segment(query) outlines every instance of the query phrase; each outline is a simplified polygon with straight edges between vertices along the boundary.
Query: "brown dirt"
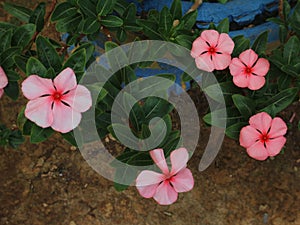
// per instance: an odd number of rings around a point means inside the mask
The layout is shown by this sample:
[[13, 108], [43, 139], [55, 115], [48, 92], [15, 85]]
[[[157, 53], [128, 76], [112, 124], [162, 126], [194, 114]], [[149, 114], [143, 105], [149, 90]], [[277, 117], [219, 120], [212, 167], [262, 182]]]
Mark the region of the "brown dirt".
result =
[[[0, 149], [0, 224], [49, 225], [71, 225], [134, 224], [141, 225], [145, 224], [154, 225], [159, 224], [198, 225], [259, 225], [263, 224], [276, 225], [300, 225], [300, 150], [299, 146], [300, 132], [296, 129], [300, 116], [300, 105], [293, 104], [281, 115], [287, 122], [293, 112], [297, 113], [287, 136], [287, 143], [285, 151], [274, 159], [263, 162], [256, 161], [248, 157], [244, 149], [234, 141], [225, 138], [222, 149], [214, 163], [205, 171], [200, 173], [197, 168], [208, 139], [209, 129], [202, 124], [199, 144], [195, 154], [189, 164], [195, 179], [195, 188], [188, 193], [180, 194], [177, 202], [170, 206], [161, 206], [156, 204], [154, 200], [141, 198], [133, 186], [121, 193], [115, 191], [112, 183], [99, 175], [86, 163], [78, 150], [74, 150], [56, 134], [47, 141], [41, 144], [30, 144], [28, 140], [19, 149], [15, 150], [10, 148]], [[17, 114], [24, 102], [24, 98], [15, 102], [5, 97], [0, 100], [0, 120], [11, 128], [16, 122]], [[199, 110], [203, 113], [203, 99], [197, 102], [199, 92], [195, 90], [190, 93], [197, 103]]]

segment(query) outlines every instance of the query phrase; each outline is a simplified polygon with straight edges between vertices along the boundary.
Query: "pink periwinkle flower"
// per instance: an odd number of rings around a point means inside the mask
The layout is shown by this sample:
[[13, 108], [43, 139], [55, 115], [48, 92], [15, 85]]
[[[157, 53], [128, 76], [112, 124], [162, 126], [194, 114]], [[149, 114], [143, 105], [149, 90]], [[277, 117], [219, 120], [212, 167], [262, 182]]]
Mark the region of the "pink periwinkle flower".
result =
[[190, 170], [186, 168], [189, 156], [187, 150], [184, 148], [180, 148], [171, 152], [170, 158], [172, 166], [171, 171], [169, 171], [164, 154], [163, 149], [156, 149], [151, 151], [150, 154], [153, 160], [156, 164], [161, 170], [162, 174], [153, 171], [145, 170], [141, 172], [138, 176], [136, 180], [136, 186], [139, 192], [143, 197], [148, 198], [153, 198], [161, 205], [169, 205], [173, 203], [177, 200], [179, 192], [185, 192], [189, 191], [193, 188], [194, 184], [194, 180], [192, 174]]
[[268, 73], [270, 65], [268, 60], [263, 58], [258, 58], [258, 56], [252, 49], [248, 49], [241, 53], [238, 58], [233, 58], [231, 63], [229, 66], [230, 72], [233, 77], [233, 81], [236, 86], [243, 88], [248, 88], [251, 90], [257, 90], [263, 87], [265, 83], [265, 78], [264, 76]]
[[0, 98], [1, 98], [4, 92], [4, 88], [6, 87], [8, 83], [8, 79], [5, 72], [4, 71], [0, 65]]
[[287, 127], [285, 123], [281, 118], [277, 117], [276, 116], [273, 120], [270, 115], [264, 112], [262, 112], [252, 116], [249, 120], [249, 125], [241, 129], [239, 141], [241, 146], [246, 148], [249, 156], [255, 159], [260, 160], [264, 160], [271, 156], [275, 156], [279, 154], [284, 145], [286, 141], [285, 135], [287, 131]]
[[22, 84], [22, 90], [25, 97], [30, 100], [26, 106], [25, 112], [25, 116], [42, 128], [50, 127], [55, 130], [62, 133], [66, 133], [74, 129], [79, 125], [81, 118], [81, 113], [86, 111], [91, 107], [92, 103], [91, 95], [88, 89], [81, 85], [77, 85], [76, 77], [73, 70], [70, 68], [65, 68], [53, 81], [50, 79], [42, 78], [36, 75], [29, 76]]
[[200, 69], [208, 72], [212, 72], [214, 70], [222, 70], [226, 69], [229, 65], [231, 61], [231, 54], [234, 48], [234, 41], [230, 38], [228, 34], [224, 33], [219, 34], [216, 30], [204, 30], [201, 34], [193, 43], [191, 53], [191, 57], [195, 58], [196, 66]]

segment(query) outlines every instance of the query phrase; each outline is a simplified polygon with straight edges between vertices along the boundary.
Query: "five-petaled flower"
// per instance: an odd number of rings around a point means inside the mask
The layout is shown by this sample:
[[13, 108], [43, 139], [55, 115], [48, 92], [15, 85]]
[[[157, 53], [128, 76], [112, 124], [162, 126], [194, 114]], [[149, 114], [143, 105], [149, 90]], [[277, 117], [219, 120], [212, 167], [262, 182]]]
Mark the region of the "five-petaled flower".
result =
[[88, 89], [81, 85], [77, 85], [76, 77], [73, 70], [70, 68], [65, 68], [53, 81], [50, 79], [42, 78], [36, 75], [32, 75], [22, 82], [22, 90], [25, 97], [30, 100], [26, 106], [25, 115], [28, 119], [34, 122], [39, 126], [43, 128], [51, 127], [55, 130], [62, 133], [66, 133], [74, 129], [79, 125], [81, 118], [81, 113], [86, 111], [91, 107], [92, 103], [91, 95]]
[[232, 61], [229, 66], [230, 72], [233, 77], [233, 81], [236, 86], [243, 88], [248, 88], [251, 90], [257, 90], [261, 88], [265, 83], [265, 78], [264, 76], [268, 73], [270, 65], [267, 59], [262, 58], [258, 58], [258, 56], [252, 49], [248, 49], [240, 54], [238, 58], [233, 58]]
[[260, 160], [265, 160], [270, 156], [274, 156], [279, 154], [284, 145], [286, 141], [285, 135], [287, 131], [287, 127], [285, 123], [281, 118], [277, 117], [276, 116], [273, 120], [270, 115], [264, 112], [262, 112], [252, 116], [249, 120], [249, 126], [243, 127], [240, 132], [240, 136], [239, 140], [241, 146], [246, 148], [249, 156], [255, 159]]
[[189, 191], [193, 188], [194, 184], [194, 180], [192, 174], [190, 170], [186, 168], [189, 156], [187, 150], [184, 148], [180, 148], [171, 152], [170, 158], [172, 167], [170, 172], [162, 149], [156, 149], [149, 152], [153, 160], [163, 173], [161, 174], [153, 171], [147, 170], [142, 171], [138, 176], [136, 180], [136, 186], [139, 192], [143, 197], [148, 198], [153, 197], [159, 204], [164, 205], [168, 205], [173, 203], [177, 200], [178, 192], [185, 192]]
[[8, 79], [5, 72], [4, 71], [0, 65], [0, 98], [1, 98], [4, 92], [4, 88], [6, 87], [8, 83]]
[[195, 58], [196, 66], [200, 69], [208, 72], [212, 72], [214, 70], [221, 70], [226, 69], [229, 65], [231, 61], [231, 54], [234, 48], [234, 43], [227, 33], [223, 33], [219, 34], [216, 30], [204, 30], [201, 34], [193, 43], [191, 54], [192, 57]]

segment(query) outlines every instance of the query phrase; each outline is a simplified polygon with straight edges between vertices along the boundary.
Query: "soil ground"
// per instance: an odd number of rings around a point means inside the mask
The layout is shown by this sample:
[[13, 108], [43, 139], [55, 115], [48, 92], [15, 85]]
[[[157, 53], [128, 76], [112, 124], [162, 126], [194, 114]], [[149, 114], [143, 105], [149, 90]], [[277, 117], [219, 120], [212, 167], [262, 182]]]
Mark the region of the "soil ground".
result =
[[[30, 225], [100, 225], [104, 224], [145, 225], [173, 224], [178, 225], [259, 225], [263, 224], [276, 225], [300, 225], [300, 133], [297, 129], [297, 123], [300, 118], [300, 108], [299, 103], [291, 106], [280, 115], [287, 122], [293, 113], [297, 114], [287, 135], [287, 143], [284, 152], [273, 159], [261, 162], [249, 158], [243, 148], [239, 147], [238, 143], [226, 138], [221, 151], [212, 165], [203, 172], [199, 172], [197, 168], [208, 139], [210, 129], [201, 123], [201, 134], [197, 149], [188, 166], [192, 170], [195, 180], [195, 188], [188, 193], [180, 194], [177, 202], [170, 206], [161, 206], [151, 199], [145, 199], [140, 196], [134, 186], [123, 192], [116, 192], [112, 182], [105, 179], [95, 172], [85, 161], [78, 150], [73, 148], [56, 134], [47, 141], [41, 144], [30, 144], [28, 139], [19, 149], [4, 148], [0, 149], [0, 225], [15, 225], [19, 224]], [[17, 115], [25, 100], [12, 101], [5, 96], [0, 101], [0, 121], [12, 128], [16, 123]], [[190, 94], [199, 108], [199, 114], [203, 116], [205, 103], [198, 90], [192, 90]], [[26, 3], [20, 0], [14, 0], [15, 3], [34, 5], [36, 1]], [[0, 20], [8, 20], [7, 16], [0, 10]], [[110, 141], [111, 148], [120, 148]]]

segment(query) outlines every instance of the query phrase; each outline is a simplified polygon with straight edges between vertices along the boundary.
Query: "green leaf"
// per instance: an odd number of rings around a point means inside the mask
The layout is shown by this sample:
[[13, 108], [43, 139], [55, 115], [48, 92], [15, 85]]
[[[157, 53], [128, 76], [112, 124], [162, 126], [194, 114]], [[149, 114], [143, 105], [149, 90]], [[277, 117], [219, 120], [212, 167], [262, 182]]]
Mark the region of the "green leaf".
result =
[[173, 0], [170, 10], [173, 20], [173, 21], [177, 19], [178, 20], [180, 20], [182, 17], [182, 9], [181, 0]]
[[47, 75], [47, 70], [43, 64], [36, 58], [31, 56], [27, 62], [26, 67], [26, 75], [28, 76], [33, 75], [37, 75], [43, 78], [48, 78]]
[[243, 96], [239, 94], [236, 94], [232, 96], [233, 101], [235, 105], [241, 114], [246, 120], [255, 113], [255, 102], [251, 99], [247, 97]]
[[125, 11], [123, 15], [125, 21], [131, 22], [136, 20], [136, 16], [137, 10], [136, 5], [134, 3], [130, 3], [132, 4], [129, 4]]
[[43, 2], [36, 7], [29, 19], [29, 23], [35, 24], [36, 26], [36, 31], [41, 32], [44, 26], [44, 19], [46, 11], [46, 4]]
[[295, 32], [299, 35], [300, 35], [300, 22], [299, 24], [300, 18], [300, 3], [298, 0], [297, 3], [293, 10], [294, 10], [292, 14], [289, 19], [290, 23], [290, 25]]
[[118, 29], [117, 33], [117, 37], [120, 42], [122, 42], [126, 41], [127, 37], [127, 35], [126, 31], [122, 28], [121, 28], [119, 29]]
[[[135, 171], [131, 167], [127, 166], [128, 167], [124, 166], [126, 167], [117, 168], [115, 172], [114, 180], [118, 180], [123, 182], [121, 183], [133, 183], [136, 178], [137, 175]], [[126, 190], [129, 186], [129, 185], [120, 184], [115, 182], [114, 181], [114, 186], [117, 191], [122, 191]]]
[[259, 55], [261, 55], [265, 53], [267, 47], [268, 39], [268, 31], [265, 31], [259, 35], [256, 39], [252, 46], [252, 49]]
[[45, 38], [39, 35], [36, 41], [37, 49], [37, 54], [39, 59], [44, 65], [47, 69], [51, 67], [56, 71], [54, 72], [60, 72], [61, 66], [61, 59], [56, 51], [56, 50], [49, 41]]
[[2, 33], [8, 31], [10, 29], [15, 29], [16, 27], [16, 25], [10, 23], [4, 22], [0, 22], [0, 32]]
[[285, 43], [289, 32], [286, 26], [282, 25], [280, 25], [279, 28], [279, 35], [280, 41], [281, 43]]
[[14, 57], [14, 61], [17, 66], [22, 72], [26, 74], [26, 66], [28, 59], [29, 58], [19, 55], [15, 55]]
[[19, 87], [18, 82], [14, 81], [10, 81], [6, 87], [4, 88], [5, 94], [9, 96], [11, 99], [16, 100], [18, 99], [19, 95]]
[[56, 25], [56, 28], [58, 32], [75, 32], [78, 28], [80, 23], [83, 19], [82, 15], [77, 13], [78, 14], [72, 15], [74, 16], [67, 17], [58, 21]]
[[289, 88], [291, 84], [292, 81], [291, 76], [289, 76], [283, 73], [283, 74], [280, 75], [277, 82], [278, 84], [278, 86], [279, 90], [283, 90]]
[[[97, 17], [96, 6], [96, 2], [92, 0], [78, 0], [78, 4], [81, 10], [86, 16], [91, 17], [95, 17], [95, 18]], [[100, 0], [102, 1], [104, 0]]]
[[3, 31], [5, 32], [1, 35], [0, 40], [0, 52], [2, 52], [10, 47], [11, 47], [11, 41], [13, 33], [13, 31], [14, 30], [10, 29], [6, 31]]
[[46, 140], [52, 135], [54, 131], [50, 128], [41, 128], [35, 124], [32, 126], [30, 138], [31, 143], [38, 143], [42, 142]]
[[102, 20], [100, 21], [103, 26], [110, 27], [121, 27], [123, 24], [123, 20], [120, 18], [116, 16], [112, 15], [107, 15], [109, 16], [106, 16], [100, 19]]
[[283, 12], [284, 20], [287, 21], [290, 14], [291, 8], [291, 7], [287, 0], [284, 0], [283, 3]]
[[118, 0], [100, 0], [102, 1], [98, 1], [98, 3], [96, 7], [98, 16], [105, 16], [110, 13], [111, 13], [111, 12], [115, 5], [117, 1]]
[[14, 64], [14, 60], [13, 59], [15, 55], [20, 54], [21, 50], [19, 47], [13, 47], [9, 48], [4, 51], [0, 54], [0, 65], [6, 69], [10, 68]]
[[73, 131], [67, 133], [63, 133], [61, 134], [64, 139], [70, 144], [73, 146], [78, 147], [77, 144], [76, 139], [75, 139]]
[[[224, 127], [224, 122], [227, 126], [228, 127], [240, 121], [243, 117], [241, 116], [239, 111], [234, 108], [228, 108], [226, 109], [219, 109], [209, 113], [204, 116], [203, 119], [207, 124], [212, 125], [218, 127]], [[218, 119], [215, 121], [211, 120], [214, 118]]]
[[230, 138], [235, 139], [233, 140], [237, 140], [239, 139], [240, 131], [243, 127], [247, 125], [247, 123], [243, 122], [239, 122], [226, 128], [225, 134]]
[[99, 31], [100, 27], [100, 24], [98, 20], [94, 18], [88, 17], [90, 18], [85, 19], [83, 23], [83, 27], [82, 32], [85, 34], [92, 34]]
[[6, 73], [7, 77], [9, 82], [14, 81], [18, 81], [20, 79], [20, 75], [16, 72], [12, 70], [7, 70]]
[[160, 33], [157, 32], [158, 28], [158, 24], [155, 22], [147, 20], [139, 19], [141, 20], [137, 20], [137, 24], [144, 28], [143, 29], [143, 30], [146, 36], [151, 39], [157, 40], [161, 40], [163, 39]]
[[284, 46], [283, 57], [286, 61], [289, 65], [295, 57], [299, 57], [300, 49], [300, 42], [297, 36], [292, 36]]
[[235, 44], [234, 51], [233, 49], [232, 57], [238, 57], [240, 53], [241, 53], [247, 49], [251, 48], [250, 47], [250, 40], [241, 35], [239, 36], [237, 36], [233, 38], [233, 40]]
[[146, 121], [150, 121], [152, 118], [157, 117], [161, 118], [168, 114], [173, 110], [174, 106], [170, 103], [169, 104], [166, 100], [156, 97], [148, 97], [145, 102], [142, 108], [143, 108], [145, 115], [145, 117]]
[[73, 5], [68, 2], [63, 2], [59, 4], [58, 4], [55, 8], [53, 12], [51, 17], [51, 21], [55, 21], [60, 20], [67, 18], [74, 17], [77, 13], [77, 8]]
[[4, 10], [8, 12], [10, 14], [14, 16], [20, 20], [24, 22], [28, 22], [30, 17], [32, 13], [32, 10], [28, 9], [24, 7], [9, 3], [5, 2], [4, 5]]
[[74, 70], [75, 74], [78, 72], [83, 72], [85, 68], [86, 60], [86, 50], [83, 48], [78, 51], [74, 52], [68, 59], [65, 63], [63, 67], [64, 68], [70, 67], [71, 68]]
[[297, 68], [294, 66], [289, 65], [285, 65], [281, 67], [281, 70], [287, 74], [293, 77], [299, 77], [299, 73]]
[[195, 11], [189, 12], [189, 13], [184, 15], [182, 18], [183, 24], [184, 22], [184, 27], [185, 29], [190, 31], [193, 27], [195, 25], [197, 18], [198, 12], [196, 9]]
[[293, 102], [299, 91], [299, 89], [297, 88], [290, 88], [280, 92], [268, 100], [259, 105], [260, 111], [264, 111], [269, 113], [275, 115], [283, 110]]
[[82, 43], [80, 46], [80, 47], [77, 48], [74, 53], [80, 51], [81, 49], [85, 49], [86, 51], [86, 61], [88, 61], [92, 56], [95, 50], [95, 48], [94, 44], [93, 44], [89, 42], [84, 42], [86, 43]]
[[18, 27], [15, 31], [12, 38], [12, 45], [15, 46], [25, 48], [29, 43], [33, 36], [35, 32], [36, 26], [33, 24], [25, 24], [25, 25]]
[[226, 18], [224, 19], [219, 23], [217, 27], [217, 31], [220, 33], [229, 33], [229, 20], [230, 19]]
[[164, 6], [160, 13], [159, 27], [158, 31], [166, 37], [168, 38], [170, 35], [170, 31], [173, 25], [173, 22], [172, 17], [168, 8]]

